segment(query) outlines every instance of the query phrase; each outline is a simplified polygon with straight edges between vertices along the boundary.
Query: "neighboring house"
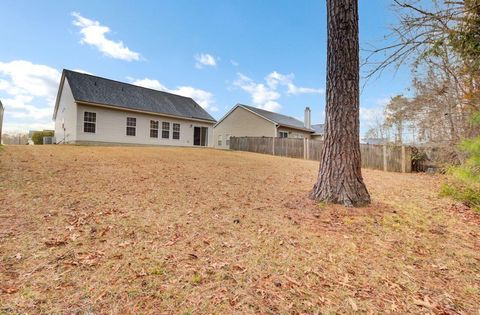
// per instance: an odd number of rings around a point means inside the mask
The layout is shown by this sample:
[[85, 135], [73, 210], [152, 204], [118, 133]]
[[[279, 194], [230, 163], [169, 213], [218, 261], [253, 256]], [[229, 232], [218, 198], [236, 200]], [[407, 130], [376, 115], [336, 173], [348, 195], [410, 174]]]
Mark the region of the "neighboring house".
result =
[[292, 117], [268, 111], [254, 107], [241, 104], [237, 104], [221, 119], [214, 125], [214, 131], [215, 147], [225, 149], [229, 148], [230, 137], [270, 137], [293, 138], [304, 138], [311, 139], [315, 132], [311, 125], [311, 111], [308, 106], [305, 110], [305, 121], [302, 122]]
[[311, 139], [314, 140], [323, 140], [324, 138], [324, 133], [325, 125], [323, 124], [315, 124], [311, 126], [314, 130], [315, 132], [311, 135]]
[[169, 93], [137, 86], [91, 75], [67, 70], [63, 70], [53, 116], [55, 123], [55, 137], [57, 143], [84, 144], [108, 144], [197, 146], [213, 146], [213, 126], [216, 121], [197, 103], [193, 99]]
[[4, 108], [2, 103], [0, 100], [0, 144], [2, 144], [2, 132], [3, 120]]
[[382, 138], [363, 138], [361, 142], [361, 143], [365, 144], [380, 145], [386, 144], [388, 143], [388, 139]]

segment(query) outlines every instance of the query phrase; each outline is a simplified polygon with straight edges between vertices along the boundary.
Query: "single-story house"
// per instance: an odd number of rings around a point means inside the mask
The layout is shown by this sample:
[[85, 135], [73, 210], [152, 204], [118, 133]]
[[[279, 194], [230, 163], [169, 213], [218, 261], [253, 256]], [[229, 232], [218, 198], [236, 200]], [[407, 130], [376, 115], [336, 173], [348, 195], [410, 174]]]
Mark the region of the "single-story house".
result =
[[242, 104], [237, 104], [222, 118], [214, 125], [214, 133], [215, 147], [225, 149], [229, 148], [230, 137], [269, 137], [292, 138], [302, 138], [313, 139], [312, 135], [320, 136], [311, 124], [311, 111], [309, 107], [305, 107], [305, 113], [304, 122], [292, 117]]
[[311, 139], [314, 140], [324, 140], [325, 126], [324, 124], [314, 124], [310, 126], [314, 129], [315, 132], [311, 135]]
[[63, 70], [54, 110], [53, 117], [55, 124], [55, 136], [57, 144], [108, 144], [198, 146], [213, 146], [213, 126], [216, 121], [212, 116], [191, 98], [129, 84], [83, 73], [67, 70]]
[[0, 144], [2, 144], [2, 132], [3, 120], [4, 108], [2, 103], [0, 100]]
[[387, 144], [388, 143], [388, 139], [384, 138], [363, 138], [362, 140], [361, 138], [361, 143], [366, 144], [376, 145], [380, 145]]

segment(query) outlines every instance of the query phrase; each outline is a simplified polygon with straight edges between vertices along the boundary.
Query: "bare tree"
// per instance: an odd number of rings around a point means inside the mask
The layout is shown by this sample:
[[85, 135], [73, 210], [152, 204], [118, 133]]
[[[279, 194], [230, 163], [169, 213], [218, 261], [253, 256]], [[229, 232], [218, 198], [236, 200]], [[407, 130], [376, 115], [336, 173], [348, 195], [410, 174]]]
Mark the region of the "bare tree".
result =
[[429, 1], [409, 0], [393, 0], [395, 9], [399, 17], [399, 23], [392, 27], [392, 33], [387, 36], [387, 44], [383, 47], [370, 50], [365, 62], [370, 68], [367, 78], [378, 75], [389, 66], [399, 66], [407, 63], [411, 65], [413, 79], [412, 83], [414, 94], [404, 105], [388, 107], [386, 121], [397, 136], [397, 141], [405, 136], [405, 132], [410, 132], [409, 138], [439, 149], [449, 157], [448, 162], [458, 163], [462, 160], [461, 152], [456, 146], [462, 139], [475, 136], [480, 133], [477, 126], [471, 123], [471, 115], [480, 110], [480, 37], [480, 0], [433, 0]]
[[326, 128], [324, 145], [322, 153], [318, 178], [310, 195], [315, 200], [342, 204], [346, 206], [362, 206], [370, 203], [370, 197], [363, 180], [361, 172], [361, 163], [359, 137], [359, 41], [358, 18], [358, 0], [327, 0], [328, 31], [327, 76]]

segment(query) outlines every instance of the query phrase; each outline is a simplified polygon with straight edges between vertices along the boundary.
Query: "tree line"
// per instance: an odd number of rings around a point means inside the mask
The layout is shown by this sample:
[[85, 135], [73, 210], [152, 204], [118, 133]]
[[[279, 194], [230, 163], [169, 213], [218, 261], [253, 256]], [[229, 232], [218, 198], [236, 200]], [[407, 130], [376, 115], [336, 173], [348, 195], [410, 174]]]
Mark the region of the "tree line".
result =
[[404, 1], [394, 0], [393, 5], [399, 16], [399, 23], [393, 26], [391, 32], [385, 39], [393, 44], [371, 50], [364, 63], [371, 68], [367, 78], [374, 77], [390, 66], [398, 67], [407, 63], [411, 66], [413, 96], [398, 95], [392, 98], [385, 108], [383, 117], [379, 119], [374, 127], [367, 131], [365, 136], [387, 139], [396, 143], [413, 143], [438, 148], [443, 152], [447, 163], [461, 163], [468, 157], [458, 145], [462, 140], [477, 137], [480, 130], [472, 118], [480, 109], [480, 0], [466, 0], [462, 1], [436, 0], [422, 1], [414, 0]]

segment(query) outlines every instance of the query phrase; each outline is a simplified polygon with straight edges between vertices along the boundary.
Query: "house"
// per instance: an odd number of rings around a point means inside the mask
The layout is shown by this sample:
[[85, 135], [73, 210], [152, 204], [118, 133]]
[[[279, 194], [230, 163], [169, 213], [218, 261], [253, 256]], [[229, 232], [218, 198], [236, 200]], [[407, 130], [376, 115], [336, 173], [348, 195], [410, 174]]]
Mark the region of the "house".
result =
[[0, 100], [0, 144], [2, 144], [2, 132], [3, 120], [4, 108], [2, 103]]
[[55, 136], [57, 144], [95, 144], [162, 145], [185, 146], [213, 146], [213, 126], [216, 120], [191, 98], [129, 84], [100, 77], [68, 70], [63, 70], [55, 105], [53, 116], [55, 123]]
[[363, 138], [362, 140], [361, 138], [361, 143], [366, 144], [376, 145], [380, 145], [387, 144], [388, 143], [388, 139], [384, 138]]
[[237, 104], [222, 118], [214, 125], [214, 133], [215, 147], [225, 149], [229, 148], [230, 137], [270, 137], [293, 138], [304, 138], [311, 139], [317, 132], [311, 127], [311, 111], [309, 107], [305, 108], [304, 123], [292, 117], [241, 104]]
[[324, 140], [325, 126], [324, 124], [314, 124], [310, 126], [314, 129], [315, 132], [311, 135], [311, 139], [314, 140]]

